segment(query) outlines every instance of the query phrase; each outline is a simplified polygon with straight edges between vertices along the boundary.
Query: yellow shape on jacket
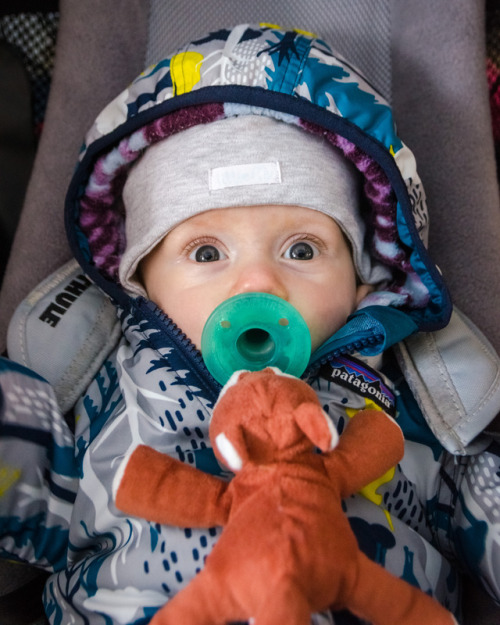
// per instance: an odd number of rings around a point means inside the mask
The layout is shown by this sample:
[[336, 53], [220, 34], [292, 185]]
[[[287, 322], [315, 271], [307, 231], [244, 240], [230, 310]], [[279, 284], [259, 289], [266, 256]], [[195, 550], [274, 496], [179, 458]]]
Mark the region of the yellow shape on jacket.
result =
[[170, 63], [170, 69], [171, 77], [174, 89], [174, 95], [181, 95], [190, 92], [193, 88], [200, 80], [200, 67], [204, 57], [200, 53], [190, 51], [179, 53], [173, 56]]
[[0, 497], [2, 497], [13, 484], [18, 481], [21, 474], [20, 470], [9, 466], [5, 464], [1, 463], [0, 466]]
[[[394, 527], [392, 521], [390, 513], [384, 508], [382, 506], [383, 500], [382, 495], [377, 492], [378, 488], [382, 485], [390, 482], [393, 478], [395, 474], [395, 467], [390, 469], [382, 476], [373, 482], [361, 489], [360, 494], [376, 505], [382, 507], [383, 511], [386, 517], [391, 530], [394, 531]], [[376, 403], [369, 399], [365, 398], [366, 409], [371, 409], [381, 411], [383, 410]], [[358, 409], [345, 409], [350, 419], [358, 412]]]

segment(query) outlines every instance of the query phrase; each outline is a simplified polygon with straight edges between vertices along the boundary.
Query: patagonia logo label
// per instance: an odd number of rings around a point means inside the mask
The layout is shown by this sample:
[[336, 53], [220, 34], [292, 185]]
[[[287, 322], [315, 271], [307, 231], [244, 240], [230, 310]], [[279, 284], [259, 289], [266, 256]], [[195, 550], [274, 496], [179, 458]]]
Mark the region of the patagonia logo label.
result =
[[356, 359], [339, 357], [331, 363], [322, 368], [321, 375], [325, 378], [332, 381], [349, 390], [365, 398], [370, 400], [377, 406], [394, 418], [396, 412], [395, 399], [394, 395], [382, 378], [376, 371]]

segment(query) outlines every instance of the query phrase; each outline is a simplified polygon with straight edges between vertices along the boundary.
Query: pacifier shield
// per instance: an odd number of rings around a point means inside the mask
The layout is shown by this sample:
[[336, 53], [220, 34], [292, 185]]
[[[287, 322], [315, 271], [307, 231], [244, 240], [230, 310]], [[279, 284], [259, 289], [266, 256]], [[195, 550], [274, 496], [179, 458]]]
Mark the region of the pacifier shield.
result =
[[282, 372], [300, 377], [308, 364], [311, 353], [311, 339], [308, 327], [300, 313], [286, 301], [274, 295], [254, 292], [237, 295], [226, 300], [214, 310], [205, 324], [201, 341], [201, 352], [206, 365], [213, 377], [221, 384], [225, 384], [234, 371], [243, 369], [254, 371], [270, 366], [278, 367]]

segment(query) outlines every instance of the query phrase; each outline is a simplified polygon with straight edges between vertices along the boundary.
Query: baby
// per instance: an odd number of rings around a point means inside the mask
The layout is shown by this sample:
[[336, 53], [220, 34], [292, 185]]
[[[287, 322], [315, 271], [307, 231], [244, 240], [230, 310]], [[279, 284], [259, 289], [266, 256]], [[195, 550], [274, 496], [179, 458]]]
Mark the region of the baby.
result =
[[[221, 387], [206, 368], [200, 350], [203, 327], [215, 308], [235, 294], [269, 293], [287, 301], [302, 314], [311, 335], [312, 351], [304, 376], [340, 434], [353, 413], [368, 406], [395, 416], [406, 437], [405, 459], [378, 482], [343, 503], [362, 550], [385, 568], [429, 593], [459, 617], [461, 570], [469, 570], [497, 600], [500, 596], [499, 519], [489, 502], [500, 495], [495, 470], [500, 465], [494, 444], [453, 447], [447, 434], [469, 421], [467, 417], [437, 429], [431, 415], [422, 412], [399, 367], [409, 363], [403, 350], [396, 361], [392, 347], [413, 333], [434, 331], [447, 325], [452, 310], [442, 278], [425, 251], [428, 212], [413, 156], [396, 134], [389, 106], [355, 71], [314, 35], [272, 27], [242, 25], [200, 39], [143, 73], [101, 113], [90, 132], [67, 197], [66, 214], [70, 244], [84, 271], [115, 304], [121, 324], [120, 338], [73, 409], [75, 428], [72, 432], [63, 417], [49, 385], [36, 374], [5, 360], [1, 363], [0, 456], [5, 479], [0, 486], [0, 553], [37, 565], [50, 573], [43, 600], [50, 625], [146, 625], [156, 611], [200, 570], [221, 529], [178, 529], [124, 514], [115, 507], [113, 491], [121, 462], [141, 443], [205, 471], [226, 478], [209, 445], [208, 424]], [[350, 614], [329, 612], [321, 617], [337, 625], [356, 622]]]
[[[359, 281], [351, 249], [368, 264], [363, 249], [364, 226], [360, 216], [359, 198], [361, 182], [359, 174], [340, 152], [326, 141], [284, 122], [267, 117], [249, 115], [196, 126], [150, 148], [129, 173], [123, 192], [127, 221], [127, 248], [121, 260], [121, 282], [133, 293], [145, 294], [161, 308], [199, 348], [206, 319], [218, 305], [233, 295], [249, 292], [270, 293], [286, 300], [301, 313], [310, 329], [313, 351], [340, 328], [372, 287]], [[264, 178], [271, 170], [275, 178], [268, 180]]]

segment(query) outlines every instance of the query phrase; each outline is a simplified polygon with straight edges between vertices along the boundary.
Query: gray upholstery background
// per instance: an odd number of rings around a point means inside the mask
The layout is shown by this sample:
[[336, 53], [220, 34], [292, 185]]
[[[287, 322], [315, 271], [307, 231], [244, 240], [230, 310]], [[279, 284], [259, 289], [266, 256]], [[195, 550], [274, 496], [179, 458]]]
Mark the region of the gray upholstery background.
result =
[[0, 294], [0, 351], [5, 350], [5, 334], [8, 321], [16, 305], [35, 285], [70, 258], [63, 222], [63, 205], [65, 193], [75, 165], [84, 134], [100, 110], [144, 68], [148, 19], [148, 2], [140, 0], [109, 0], [105, 4], [96, 0], [60, 0], [61, 17], [54, 71], [44, 127], [13, 248]]
[[[0, 349], [4, 349], [7, 323], [16, 305], [35, 285], [70, 257], [63, 226], [63, 199], [85, 131], [104, 104], [113, 98], [160, 51], [164, 29], [170, 33], [165, 50], [209, 29], [244, 21], [266, 20], [316, 31], [350, 54], [392, 100], [402, 137], [415, 152], [428, 197], [431, 219], [431, 251], [446, 277], [456, 304], [482, 329], [500, 352], [500, 325], [497, 312], [500, 304], [500, 209], [490, 124], [485, 71], [484, 0], [386, 0], [376, 3], [372, 0], [310, 0], [306, 2], [279, 0], [218, 0], [163, 0], [165, 10], [151, 12], [151, 37], [148, 44], [149, 4], [146, 0], [60, 0], [61, 19], [53, 83], [44, 128], [12, 253], [0, 295]], [[500, 612], [473, 589], [466, 599], [466, 625], [491, 625], [500, 623]], [[19, 566], [0, 566], [0, 595], [19, 585]], [[336, 16], [336, 4], [351, 11], [351, 17], [368, 19], [365, 27], [351, 30], [352, 21]], [[0, 625], [30, 623], [3, 609], [0, 600]]]

